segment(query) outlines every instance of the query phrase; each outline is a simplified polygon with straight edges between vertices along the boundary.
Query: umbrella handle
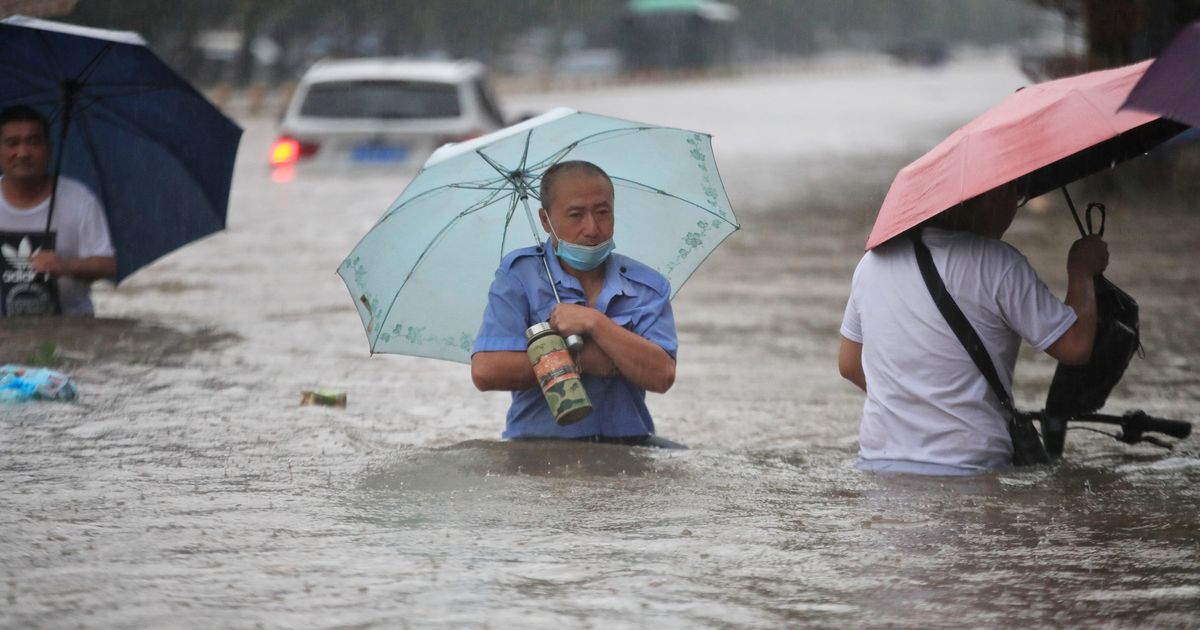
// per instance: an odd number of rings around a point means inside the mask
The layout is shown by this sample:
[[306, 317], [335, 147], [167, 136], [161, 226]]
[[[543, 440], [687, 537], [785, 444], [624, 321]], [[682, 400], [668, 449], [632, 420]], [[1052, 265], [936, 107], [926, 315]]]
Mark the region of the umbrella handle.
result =
[[1076, 209], [1065, 185], [1061, 187], [1061, 188], [1073, 218], [1076, 224], [1081, 236], [1086, 236], [1089, 234], [1085, 230], [1084, 226], [1080, 219]]
[[[1090, 202], [1085, 211], [1085, 217], [1087, 228], [1089, 235], [1096, 235], [1103, 238], [1106, 220], [1106, 209], [1103, 203], [1096, 202]], [[1093, 210], [1097, 210], [1100, 217], [1099, 227], [1098, 231], [1094, 228], [1092, 214]]]

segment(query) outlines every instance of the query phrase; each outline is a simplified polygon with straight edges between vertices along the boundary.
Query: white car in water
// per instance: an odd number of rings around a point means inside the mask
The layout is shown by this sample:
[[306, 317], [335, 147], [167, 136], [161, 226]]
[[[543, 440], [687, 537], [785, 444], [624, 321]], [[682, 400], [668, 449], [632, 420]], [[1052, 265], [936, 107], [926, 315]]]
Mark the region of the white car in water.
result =
[[423, 61], [386, 58], [317, 61], [301, 78], [280, 123], [280, 136], [271, 147], [269, 161], [274, 167], [309, 163], [335, 167], [367, 166], [419, 167], [433, 150], [448, 142], [459, 142], [504, 127], [504, 119], [486, 79], [486, 67], [475, 61]]

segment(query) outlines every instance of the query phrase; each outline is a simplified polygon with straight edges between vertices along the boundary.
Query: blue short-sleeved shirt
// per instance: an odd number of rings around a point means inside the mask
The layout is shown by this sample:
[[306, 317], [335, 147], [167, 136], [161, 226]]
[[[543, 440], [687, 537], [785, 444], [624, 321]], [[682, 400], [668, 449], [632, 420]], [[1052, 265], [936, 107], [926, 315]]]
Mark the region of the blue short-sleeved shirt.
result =
[[[556, 303], [542, 261], [547, 260], [562, 302], [582, 305], [587, 303], [583, 288], [576, 278], [563, 271], [557, 256], [543, 254], [551, 249], [548, 242], [542, 247], [528, 247], [511, 252], [502, 260], [490, 289], [482, 324], [472, 352], [527, 351], [526, 329], [533, 324], [546, 321]], [[608, 378], [585, 374], [582, 380], [594, 408], [593, 413], [580, 422], [565, 426], [557, 424], [538, 387], [514, 391], [503, 438], [571, 438], [597, 436], [620, 437], [650, 435], [654, 433], [653, 421], [645, 403], [645, 391], [620, 376]], [[669, 281], [655, 270], [626, 256], [614, 253], [606, 260], [605, 282], [595, 306], [614, 322], [660, 346], [674, 359], [678, 346], [671, 306]]]

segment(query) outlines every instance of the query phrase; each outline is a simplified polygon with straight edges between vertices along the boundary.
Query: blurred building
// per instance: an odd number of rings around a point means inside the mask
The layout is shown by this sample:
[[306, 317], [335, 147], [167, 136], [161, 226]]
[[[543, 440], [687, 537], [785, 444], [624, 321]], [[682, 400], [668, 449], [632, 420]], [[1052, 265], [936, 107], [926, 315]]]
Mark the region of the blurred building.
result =
[[1119, 66], [1143, 60], [1157, 55], [1185, 25], [1200, 18], [1200, 0], [1032, 0], [1033, 3], [1059, 12], [1064, 18], [1065, 35], [1069, 37], [1071, 31], [1081, 31], [1085, 42], [1084, 50], [1062, 53], [1023, 60], [1023, 68], [1030, 77], [1038, 81], [1099, 69]]
[[712, 0], [629, 0], [621, 18], [617, 38], [626, 71], [696, 69], [712, 67], [730, 62], [733, 48], [733, 26], [739, 15], [738, 9], [730, 5]]
[[77, 0], [0, 0], [0, 18], [12, 15], [23, 15], [33, 17], [43, 18], [63, 16], [69, 14], [75, 7]]

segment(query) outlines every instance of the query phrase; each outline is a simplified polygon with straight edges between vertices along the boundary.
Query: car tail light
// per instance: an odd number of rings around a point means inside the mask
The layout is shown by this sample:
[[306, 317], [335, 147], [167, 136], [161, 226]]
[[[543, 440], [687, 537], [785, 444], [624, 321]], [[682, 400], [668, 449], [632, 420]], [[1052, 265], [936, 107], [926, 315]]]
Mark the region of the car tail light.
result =
[[271, 147], [269, 160], [272, 166], [280, 166], [294, 164], [302, 158], [308, 157], [316, 153], [319, 145], [311, 142], [303, 142], [283, 135]]

